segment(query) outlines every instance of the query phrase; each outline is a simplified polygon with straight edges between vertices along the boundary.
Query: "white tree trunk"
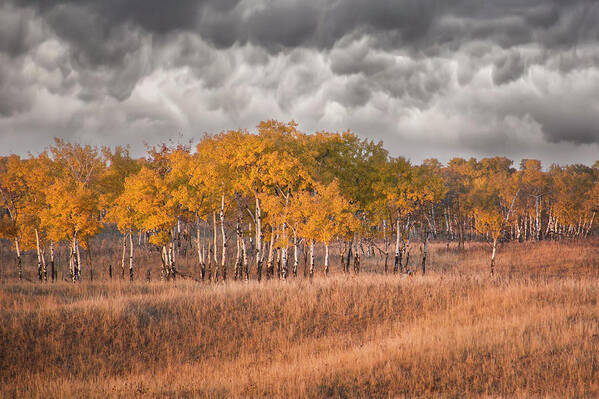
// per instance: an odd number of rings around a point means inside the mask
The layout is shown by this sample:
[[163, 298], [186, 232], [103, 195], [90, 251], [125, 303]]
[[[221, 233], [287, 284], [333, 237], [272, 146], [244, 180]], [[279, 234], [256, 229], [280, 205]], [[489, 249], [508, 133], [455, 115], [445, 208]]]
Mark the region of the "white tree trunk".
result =
[[72, 281], [75, 282], [77, 278], [77, 266], [76, 245], [76, 236], [74, 236], [72, 241], [71, 244], [71, 258], [72, 262], [71, 267], [71, 273]]
[[78, 238], [78, 235], [76, 235], [76, 246], [77, 266], [77, 278], [80, 279], [81, 279], [82, 273], [82, 268], [80, 250]]
[[547, 236], [551, 231], [553, 219], [552, 214], [552, 207], [550, 207], [549, 212], [548, 221], [547, 226], [545, 232], [545, 236]]
[[42, 266], [42, 270], [44, 281], [48, 282], [47, 281], [47, 266], [45, 258], [45, 248], [42, 248], [41, 254]]
[[492, 254], [491, 259], [491, 275], [493, 276], [494, 274], [495, 260], [497, 244], [498, 239], [496, 236], [493, 240]]
[[355, 233], [354, 244], [355, 244], [354, 251], [354, 271], [357, 275], [358, 274], [360, 270], [360, 264], [361, 260], [360, 253], [361, 241], [360, 237], [358, 233]]
[[169, 260], [169, 266], [170, 274], [173, 279], [176, 279], [176, 268], [175, 249], [175, 245], [172, 241], [170, 244], [170, 248], [169, 253], [170, 253]]
[[234, 279], [237, 280], [242, 278], [242, 274], [241, 251], [241, 241], [242, 235], [241, 230], [240, 217], [238, 217], [236, 224], [236, 257], [234, 265]]
[[134, 249], [133, 244], [132, 233], [130, 229], [129, 236], [130, 253], [129, 258], [129, 273], [130, 281], [133, 281], [134, 277], [134, 266], [133, 262], [134, 258]]
[[170, 280], [172, 276], [172, 268], [171, 270], [172, 262], [172, 243], [169, 242], [166, 246], [166, 270], [167, 280]]
[[42, 262], [41, 255], [39, 233], [37, 229], [35, 229], [36, 243], [36, 247], [38, 263], [38, 276], [41, 282], [43, 280]]
[[269, 245], [268, 257], [267, 264], [267, 273], [269, 277], [273, 277], [274, 275], [273, 255], [275, 240], [275, 229], [271, 227], [271, 237]]
[[429, 232], [425, 230], [424, 237], [423, 254], [421, 270], [422, 270], [422, 274], [424, 275], [426, 271], [426, 264], [428, 249], [428, 238]]
[[213, 247], [214, 275], [214, 280], [218, 282], [219, 274], [219, 262], [217, 250], [217, 238], [218, 234], [217, 229], [216, 212], [213, 212]]
[[69, 245], [69, 271], [70, 277], [73, 282], [75, 281], [75, 270], [74, 251], [74, 244], [72, 241]]
[[325, 256], [324, 265], [325, 273], [328, 277], [329, 273], [329, 244], [327, 243], [325, 243]]
[[255, 198], [256, 202], [255, 218], [256, 230], [255, 235], [256, 233], [255, 245], [256, 257], [255, 261], [256, 265], [257, 278], [259, 282], [262, 277], [262, 262], [263, 258], [262, 243], [262, 220], [260, 203], [260, 199], [256, 196]]
[[592, 215], [588, 224], [587, 228], [585, 232], [585, 238], [588, 237], [589, 234], [591, 230], [593, 225], [596, 212], [594, 210], [592, 214]]
[[125, 268], [126, 248], [126, 235], [124, 232], [123, 237], [122, 257], [121, 262], [121, 278], [124, 279], [125, 272]]
[[221, 227], [222, 247], [221, 262], [222, 276], [223, 280], [226, 280], [226, 249], [227, 245], [226, 241], [225, 224], [225, 216], [224, 212], [225, 208], [225, 198], [223, 194], [221, 197], [220, 221]]
[[164, 244], [162, 247], [161, 255], [162, 267], [161, 276], [161, 280], [164, 279], [168, 279], [168, 272], [167, 267], [168, 257], [166, 247]]
[[314, 273], [314, 240], [310, 240], [310, 248], [309, 267], [309, 272], [310, 278], [312, 278]]
[[281, 248], [281, 262], [282, 278], [285, 279], [287, 278], [287, 252], [288, 248], [287, 241], [287, 226], [285, 222], [282, 225], [282, 230], [283, 244]]
[[250, 275], [248, 258], [245, 239], [242, 236], [241, 241], [242, 256], [243, 264], [243, 269], [241, 273], [245, 272], [245, 278], [248, 282], [249, 280], [249, 275]]
[[200, 269], [200, 275], [203, 280], [204, 275], [203, 270], [203, 245], [201, 241], [200, 219], [198, 215], [196, 223], [196, 244], [198, 259], [198, 261]]
[[409, 225], [408, 230], [408, 237], [407, 241], [405, 245], [405, 251], [406, 259], [405, 270], [409, 272], [409, 266], [410, 254], [411, 244], [412, 230], [411, 225]]
[[293, 273], [294, 277], [297, 277], [298, 267], [299, 263], [297, 234], [295, 230], [294, 231], [294, 237], [293, 241], [294, 251], [294, 256]]
[[397, 273], [400, 266], [400, 253], [401, 231], [400, 218], [398, 215], [396, 222], [396, 246], [395, 250], [394, 269], [394, 273]]
[[385, 258], [384, 263], [384, 273], [387, 274], [388, 272], [388, 258], [389, 250], [388, 252], [389, 246], [389, 241], [387, 235], [387, 223], [385, 219], [383, 219], [382, 224], [383, 235], [385, 252], [384, 254]]
[[437, 235], [436, 223], [435, 216], [435, 207], [433, 204], [431, 207], [432, 223], [433, 233], [433, 237], [434, 239]]
[[538, 195], [536, 198], [536, 205], [535, 230], [535, 240], [540, 241], [541, 239], [541, 218], [540, 199]]
[[171, 261], [173, 265], [176, 263], [177, 251], [176, 237], [177, 236], [173, 235], [171, 243]]
[[22, 262], [20, 246], [19, 239], [15, 237], [15, 247], [17, 258], [17, 266], [18, 276], [19, 280], [22, 280], [23, 271], [22, 266]]
[[57, 276], [55, 274], [54, 252], [54, 243], [52, 240], [50, 243], [50, 254], [51, 274], [51, 280], [53, 281], [55, 280]]
[[282, 278], [285, 279], [287, 278], [287, 246], [286, 241], [285, 243], [281, 249], [281, 264], [282, 274]]

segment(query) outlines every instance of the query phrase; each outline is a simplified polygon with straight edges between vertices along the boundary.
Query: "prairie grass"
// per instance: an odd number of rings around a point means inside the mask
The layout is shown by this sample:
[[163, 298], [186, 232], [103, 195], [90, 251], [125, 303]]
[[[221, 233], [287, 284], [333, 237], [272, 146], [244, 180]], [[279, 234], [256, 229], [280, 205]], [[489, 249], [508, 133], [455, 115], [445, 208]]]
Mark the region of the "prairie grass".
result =
[[[334, 262], [335, 273], [330, 278], [275, 280], [208, 284], [179, 280], [173, 283], [108, 281], [44, 284], [5, 280], [0, 285], [0, 397], [384, 397], [599, 397], [599, 243], [592, 240], [506, 244], [499, 251], [496, 277], [488, 276], [489, 248], [481, 243], [468, 244], [464, 252], [446, 248], [445, 243], [433, 243], [426, 275], [382, 275], [383, 258], [365, 258], [361, 275], [342, 275]], [[413, 271], [420, 263], [418, 245], [413, 247]]]

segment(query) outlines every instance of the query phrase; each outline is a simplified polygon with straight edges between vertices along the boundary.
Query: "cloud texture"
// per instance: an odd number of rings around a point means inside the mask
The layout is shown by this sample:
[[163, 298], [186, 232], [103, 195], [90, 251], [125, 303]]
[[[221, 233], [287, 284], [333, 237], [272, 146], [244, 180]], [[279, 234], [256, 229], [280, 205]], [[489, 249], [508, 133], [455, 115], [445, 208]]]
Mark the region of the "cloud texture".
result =
[[0, 5], [0, 149], [1, 153], [39, 151], [56, 136], [94, 144], [131, 144], [135, 154], [142, 154], [144, 142], [155, 143], [172, 137], [197, 138], [203, 133], [256, 125], [262, 119], [298, 120], [301, 129], [352, 130], [362, 136], [384, 141], [392, 153], [416, 160], [432, 157], [507, 155], [514, 159], [538, 157], [548, 164], [554, 162], [594, 162], [599, 148], [599, 3], [589, 0], [504, 0], [500, 1], [460, 0], [335, 0], [254, 1], [244, 0], [182, 0], [174, 3], [155, 0], [70, 0], [7, 0]]

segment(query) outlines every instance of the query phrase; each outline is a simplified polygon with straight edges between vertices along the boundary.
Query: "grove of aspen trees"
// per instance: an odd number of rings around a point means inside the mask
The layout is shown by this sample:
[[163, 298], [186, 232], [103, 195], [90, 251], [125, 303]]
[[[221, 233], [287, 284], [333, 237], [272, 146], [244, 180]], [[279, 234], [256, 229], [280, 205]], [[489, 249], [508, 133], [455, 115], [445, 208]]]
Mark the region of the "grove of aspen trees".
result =
[[[416, 164], [405, 158], [391, 156], [382, 144], [363, 139], [350, 132], [305, 134], [297, 130], [297, 124], [272, 120], [260, 123], [255, 134], [242, 129], [203, 136], [197, 146], [164, 144], [149, 149], [145, 157], [132, 159], [127, 148], [92, 147], [58, 140], [40, 155], [24, 157], [13, 155], [0, 157], [0, 238], [10, 242], [19, 280], [23, 275], [23, 251], [35, 251], [39, 281], [55, 280], [55, 251], [59, 246], [68, 250], [68, 280], [82, 280], [87, 260], [81, 254], [92, 238], [106, 228], [119, 229], [118, 245], [122, 247], [121, 266], [131, 280], [144, 277], [135, 274], [135, 246], [139, 239], [155, 248], [161, 264], [160, 279], [191, 278], [208, 281], [297, 277], [300, 259], [306, 259], [309, 277], [318, 270], [328, 275], [331, 270], [359, 273], [361, 255], [375, 253], [384, 258], [383, 273], [412, 273], [408, 266], [412, 247], [412, 265], [425, 274], [428, 241], [437, 240], [460, 249], [468, 239], [489, 242], [489, 272], [493, 275], [497, 245], [502, 241], [554, 240], [584, 238], [593, 233], [599, 201], [599, 162], [591, 167], [579, 164], [543, 168], [540, 161], [526, 158], [518, 166], [505, 157], [474, 159], [453, 158], [445, 165], [432, 158]], [[192, 243], [199, 272], [193, 277], [177, 270], [177, 248], [181, 239]], [[315, 265], [315, 245], [324, 250], [322, 261]], [[415, 244], [422, 248], [420, 252], [413, 251]]]

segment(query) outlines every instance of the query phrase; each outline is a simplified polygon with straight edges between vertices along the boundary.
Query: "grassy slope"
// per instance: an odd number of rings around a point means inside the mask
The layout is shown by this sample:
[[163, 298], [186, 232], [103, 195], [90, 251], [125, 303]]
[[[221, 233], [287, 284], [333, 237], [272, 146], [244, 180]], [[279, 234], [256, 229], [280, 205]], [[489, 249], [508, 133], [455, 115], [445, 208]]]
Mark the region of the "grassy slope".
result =
[[109, 282], [47, 285], [5, 282], [0, 287], [0, 396], [39, 397], [156, 397], [254, 397], [258, 396], [355, 397], [421, 396], [425, 397], [498, 396], [532, 397], [599, 396], [599, 254], [596, 243], [563, 242], [505, 246], [499, 255], [498, 277], [490, 279], [486, 273], [488, 250], [475, 246], [462, 254], [435, 246], [429, 275], [408, 277], [367, 274], [282, 282], [206, 285], [181, 281], [174, 284]]

